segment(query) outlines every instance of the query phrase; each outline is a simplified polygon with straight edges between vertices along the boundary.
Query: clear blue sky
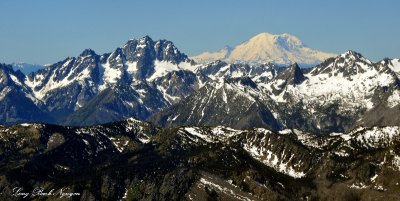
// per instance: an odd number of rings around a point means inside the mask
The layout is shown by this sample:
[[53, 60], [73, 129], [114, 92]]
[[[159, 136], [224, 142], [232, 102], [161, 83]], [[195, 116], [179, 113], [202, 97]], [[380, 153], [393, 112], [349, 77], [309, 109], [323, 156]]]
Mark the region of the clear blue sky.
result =
[[400, 1], [394, 0], [382, 0], [378, 1], [366, 0], [362, 1], [350, 0], [307, 0], [299, 1], [233, 0], [229, 1], [215, 0], [190, 1], [176, 0], [70, 0], [0, 0], [0, 62], [10, 63], [16, 61], [24, 61], [29, 63], [44, 64], [57, 62], [69, 56], [76, 56], [86, 48], [94, 49], [98, 53], [110, 52], [122, 45], [130, 38], [136, 38], [148, 35], [155, 39], [167, 39], [173, 41], [180, 50], [189, 55], [194, 55], [207, 50], [212, 51], [217, 50], [226, 45], [236, 45], [261, 32], [277, 33], [289, 33], [298, 37], [310, 47], [327, 52], [340, 53], [350, 49], [355, 50], [373, 60], [379, 60], [385, 57], [400, 58]]

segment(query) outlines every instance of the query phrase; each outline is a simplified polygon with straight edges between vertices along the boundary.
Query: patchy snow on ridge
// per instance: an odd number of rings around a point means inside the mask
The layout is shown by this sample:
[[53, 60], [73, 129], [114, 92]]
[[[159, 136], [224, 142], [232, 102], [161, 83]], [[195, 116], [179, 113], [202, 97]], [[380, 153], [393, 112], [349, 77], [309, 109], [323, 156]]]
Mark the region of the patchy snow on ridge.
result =
[[390, 95], [387, 101], [388, 107], [392, 108], [395, 107], [395, 106], [400, 104], [400, 90], [396, 90], [396, 92], [395, 90], [391, 96]]
[[[256, 146], [255, 145], [251, 146], [247, 144], [245, 144], [243, 148], [253, 157], [261, 162], [266, 165], [273, 168], [279, 172], [286, 174], [294, 178], [300, 178], [305, 176], [304, 172], [297, 171], [287, 163], [282, 162], [282, 159], [281, 159], [275, 154], [271, 151], [262, 147]], [[289, 160], [290, 161], [293, 156], [292, 154]]]
[[18, 78], [11, 74], [10, 73], [10, 77], [15, 84], [20, 86], [24, 86], [22, 84], [18, 79]]
[[364, 144], [369, 147], [375, 147], [386, 146], [394, 142], [395, 139], [400, 140], [400, 127], [396, 126], [392, 126], [394, 127], [385, 127], [381, 128], [377, 127], [373, 127], [373, 128], [364, 132], [362, 132], [362, 134], [357, 136], [356, 140], [361, 143]]
[[[294, 167], [301, 166], [301, 161], [298, 161], [294, 162], [295, 159], [293, 159], [294, 153], [287, 152], [285, 149], [280, 151], [280, 155], [272, 151], [274, 146], [278, 146], [280, 145], [270, 143], [270, 140], [265, 134], [273, 134], [271, 131], [264, 129], [263, 130], [264, 136], [247, 136], [245, 141], [243, 143], [243, 149], [247, 151], [252, 157], [261, 162], [267, 166], [273, 168], [277, 171], [285, 174], [290, 176], [294, 178], [300, 178], [306, 175], [303, 171], [297, 171]], [[293, 162], [295, 163], [293, 165], [290, 165], [289, 162]], [[288, 133], [288, 131], [285, 131], [282, 133]], [[287, 134], [280, 134], [285, 135]]]
[[202, 139], [207, 142], [214, 142], [214, 140], [209, 136], [204, 134], [199, 131], [199, 128], [191, 127], [187, 127], [185, 128], [184, 129], [184, 130], [195, 136], [200, 138], [201, 139]]
[[240, 130], [236, 130], [228, 127], [222, 126], [219, 126], [215, 127], [210, 130], [204, 128], [198, 127], [187, 127], [183, 128], [183, 130], [194, 136], [203, 140], [210, 143], [215, 143], [228, 140], [228, 139], [232, 137], [240, 134], [244, 132], [245, 131]]
[[[80, 71], [78, 71], [82, 65], [86, 62], [93, 62], [94, 60], [88, 56], [78, 58], [71, 69], [67, 69], [70, 64], [74, 61], [74, 59], [70, 59], [65, 62], [61, 67], [49, 72], [52, 74], [37, 74], [32, 78], [26, 77], [24, 81], [25, 85], [32, 89], [34, 97], [40, 100], [44, 99], [47, 93], [55, 89], [65, 87], [75, 82], [82, 82], [90, 77], [90, 69], [86, 68]], [[59, 74], [62, 74], [66, 72], [69, 71], [68, 74], [61, 79], [59, 79]], [[47, 82], [43, 83], [47, 78], [48, 78]], [[39, 89], [35, 88], [39, 86], [41, 87]]]

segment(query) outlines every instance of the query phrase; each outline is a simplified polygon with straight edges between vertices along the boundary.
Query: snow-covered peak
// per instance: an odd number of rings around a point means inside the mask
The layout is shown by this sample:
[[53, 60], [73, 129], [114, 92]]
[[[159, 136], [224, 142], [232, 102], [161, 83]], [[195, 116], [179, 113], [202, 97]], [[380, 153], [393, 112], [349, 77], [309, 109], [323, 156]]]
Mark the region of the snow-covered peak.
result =
[[365, 58], [359, 53], [351, 50], [350, 50], [343, 53], [336, 58], [342, 58], [346, 60], [347, 62], [352, 61], [363, 61], [369, 64], [372, 64], [372, 62]]
[[297, 63], [294, 63], [287, 68], [281, 73], [278, 75], [276, 79], [281, 79], [286, 80], [286, 81], [291, 83], [292, 84], [300, 84], [305, 78], [300, 68]]
[[297, 37], [287, 33], [283, 33], [285, 34], [277, 35], [277, 39], [275, 40], [279, 41], [286, 42], [286, 44], [290, 44], [294, 46], [305, 46], [305, 44], [298, 38]]
[[[174, 64], [178, 64], [184, 62], [192, 63], [185, 54], [181, 53], [177, 47], [175, 46], [173, 42], [166, 40], [154, 40], [149, 37], [150, 36], [146, 36], [139, 39], [132, 39], [127, 42], [122, 48], [124, 54], [127, 61], [132, 62], [138, 62], [150, 69], [152, 64], [155, 60], [169, 62]], [[149, 74], [151, 70], [145, 73], [143, 74]]]
[[274, 44], [274, 43], [278, 45], [285, 46], [296, 47], [300, 47], [304, 46], [303, 42], [298, 38], [295, 36], [291, 35], [287, 33], [281, 34], [272, 34], [264, 32], [265, 33], [262, 33], [258, 34], [247, 41], [245, 43], [251, 44], [252, 43], [269, 44]]
[[292, 35], [286, 33], [278, 35], [271, 34], [267, 33], [261, 33], [250, 39], [249, 41], [262, 44], [271, 43], [272, 43], [289, 51], [304, 47], [305, 46], [302, 41], [298, 38]]
[[320, 52], [307, 47], [301, 40], [296, 37], [289, 34], [282, 34], [278, 35], [267, 33], [261, 33], [236, 46], [230, 51], [225, 49], [212, 53], [208, 52], [192, 57], [196, 61], [201, 62], [219, 59], [233, 63], [241, 62], [250, 63], [263, 63], [270, 62], [278, 64], [285, 64], [285, 65], [296, 62], [302, 64], [317, 64], [328, 58], [335, 56], [334, 54]]
[[377, 71], [376, 66], [369, 60], [363, 57], [361, 54], [354, 51], [348, 51], [334, 58], [327, 59], [322, 63], [316, 66], [311, 72], [312, 75], [323, 74], [328, 74], [331, 76], [335, 76], [340, 75], [344, 77], [348, 77], [349, 78], [358, 74], [369, 73], [367, 72]]
[[[9, 73], [14, 72], [12, 65], [9, 65], [0, 63], [0, 70], [5, 71], [3, 72]], [[6, 76], [5, 74], [4, 76]]]
[[12, 65], [1, 64], [0, 62], [0, 91], [1, 91], [8, 86], [16, 86], [24, 88], [26, 87], [23, 84], [22, 85], [24, 76], [22, 72], [18, 70], [16, 71], [15, 72], [12, 66]]

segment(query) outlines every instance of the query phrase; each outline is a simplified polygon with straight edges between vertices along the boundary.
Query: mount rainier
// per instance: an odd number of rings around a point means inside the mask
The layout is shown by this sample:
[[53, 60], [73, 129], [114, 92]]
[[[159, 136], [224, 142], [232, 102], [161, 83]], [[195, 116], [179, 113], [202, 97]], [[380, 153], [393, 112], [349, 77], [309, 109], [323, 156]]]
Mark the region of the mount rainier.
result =
[[294, 36], [289, 34], [284, 34], [276, 35], [268, 33], [261, 33], [240, 44], [233, 47], [228, 46], [216, 52], [205, 52], [190, 58], [200, 63], [208, 63], [217, 60], [221, 60], [232, 63], [251, 63], [259, 64], [271, 62], [282, 65], [288, 65], [294, 63], [304, 64], [308, 66], [320, 63], [326, 59], [335, 56], [335, 54], [326, 53], [312, 49], [306, 46], [301, 40]]

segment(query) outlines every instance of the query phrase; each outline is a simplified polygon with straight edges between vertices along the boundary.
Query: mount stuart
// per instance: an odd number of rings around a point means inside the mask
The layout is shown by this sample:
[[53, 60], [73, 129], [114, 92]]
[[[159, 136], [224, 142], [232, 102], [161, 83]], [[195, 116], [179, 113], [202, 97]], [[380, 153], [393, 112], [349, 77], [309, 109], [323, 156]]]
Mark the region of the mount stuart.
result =
[[[11, 196], [14, 187], [22, 187], [26, 192], [41, 186], [45, 189], [59, 189], [65, 187], [78, 194], [68, 200], [396, 200], [400, 195], [399, 181], [393, 178], [400, 177], [400, 60], [387, 58], [374, 63], [353, 50], [337, 55], [320, 52], [307, 47], [297, 38], [288, 34], [276, 35], [263, 33], [238, 46], [189, 58], [169, 40], [154, 40], [147, 36], [130, 40], [114, 51], [100, 55], [88, 48], [78, 56], [63, 60], [26, 75], [7, 64], [0, 64], [0, 125], [0, 159], [0, 198], [21, 200], [25, 198]], [[298, 64], [317, 64], [311, 68], [300, 68]], [[42, 197], [43, 200], [54, 200], [54, 197]], [[31, 200], [40, 198], [30, 196]]]

